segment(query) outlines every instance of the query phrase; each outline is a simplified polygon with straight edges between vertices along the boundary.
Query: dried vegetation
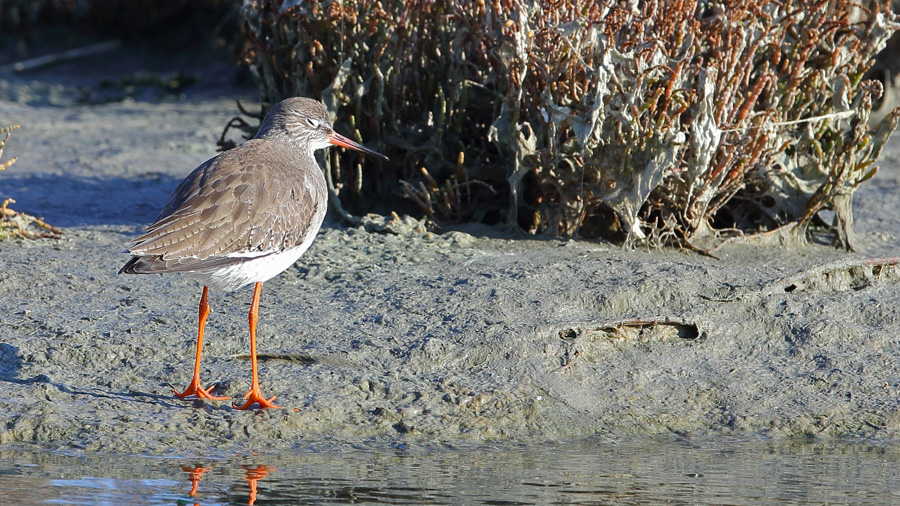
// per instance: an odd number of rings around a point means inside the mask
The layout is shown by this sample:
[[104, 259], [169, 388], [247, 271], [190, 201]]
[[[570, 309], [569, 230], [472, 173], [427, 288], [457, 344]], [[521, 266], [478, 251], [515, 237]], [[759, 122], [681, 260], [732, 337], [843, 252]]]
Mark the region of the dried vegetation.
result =
[[[61, 230], [48, 224], [41, 219], [10, 209], [8, 205], [16, 202], [11, 198], [6, 198], [0, 204], [0, 240], [8, 238], [56, 238], [63, 234]], [[0, 127], [0, 134], [6, 134], [0, 142], [0, 172], [10, 167], [17, 161], [17, 157], [10, 158], [6, 162], [2, 161], [3, 151], [10, 137], [10, 132], [19, 129], [21, 125], [13, 125], [5, 127]]]
[[[617, 236], [633, 242], [690, 244], [691, 240], [720, 236], [722, 231], [768, 231], [776, 240], [805, 241], [811, 224], [831, 229], [836, 244], [852, 249], [852, 194], [875, 173], [877, 156], [900, 120], [899, 108], [874, 127], [867, 125], [873, 101], [883, 93], [881, 83], [862, 77], [898, 25], [885, 1], [810, 0], [702, 2], [698, 1], [557, 1], [497, 0], [490, 2], [399, 0], [245, 0], [242, 13], [247, 44], [244, 56], [258, 78], [266, 104], [294, 94], [321, 97], [337, 119], [337, 128], [391, 156], [391, 163], [363, 170], [361, 158], [332, 149], [327, 167], [344, 204], [357, 212], [399, 207], [402, 194], [437, 223], [465, 221], [510, 221], [527, 230], [567, 236]], [[833, 210], [832, 224], [819, 218], [823, 210]]]

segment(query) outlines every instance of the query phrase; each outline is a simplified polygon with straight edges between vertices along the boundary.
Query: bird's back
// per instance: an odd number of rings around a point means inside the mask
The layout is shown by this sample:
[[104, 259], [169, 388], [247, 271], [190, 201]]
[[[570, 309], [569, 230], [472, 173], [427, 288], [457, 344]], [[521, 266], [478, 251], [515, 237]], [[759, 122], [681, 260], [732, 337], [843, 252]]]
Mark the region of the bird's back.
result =
[[175, 190], [154, 223], [148, 227], [146, 233], [136, 239], [129, 251], [135, 256], [119, 271], [127, 273], [146, 273], [192, 271], [228, 266], [247, 259], [297, 248], [318, 231], [324, 217], [327, 200], [327, 186], [321, 170], [311, 156], [283, 144], [262, 139], [253, 139], [207, 161], [194, 170]]

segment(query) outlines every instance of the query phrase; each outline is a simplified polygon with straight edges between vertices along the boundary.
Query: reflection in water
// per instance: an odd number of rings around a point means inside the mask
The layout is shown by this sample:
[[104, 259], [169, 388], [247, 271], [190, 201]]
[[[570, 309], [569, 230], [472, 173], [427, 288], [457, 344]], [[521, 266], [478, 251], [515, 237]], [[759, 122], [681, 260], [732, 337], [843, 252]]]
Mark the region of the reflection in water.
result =
[[189, 494], [192, 497], [196, 496], [197, 494], [202, 475], [212, 469], [212, 467], [186, 466], [182, 465], [181, 469], [188, 473], [192, 485]]
[[257, 481], [265, 478], [270, 472], [276, 469], [263, 465], [251, 467], [245, 465], [241, 467], [245, 470], [245, 475], [244, 479], [248, 482], [250, 490], [248, 504], [252, 506], [255, 504], [257, 497]]
[[[276, 469], [264, 465], [254, 466], [243, 465], [244, 472], [244, 479], [248, 482], [249, 488], [248, 500], [247, 504], [252, 506], [256, 503], [257, 497], [257, 482], [267, 477], [269, 473]], [[188, 474], [189, 479], [191, 483], [191, 488], [188, 493], [190, 497], [196, 497], [199, 489], [199, 484], [203, 475], [211, 470], [213, 466], [193, 466], [181, 465], [181, 469]], [[198, 502], [194, 506], [199, 506], [202, 504]]]
[[900, 446], [839, 442], [797, 443], [721, 438], [678, 440], [647, 439], [610, 441], [597, 438], [573, 443], [537, 445], [533, 447], [494, 446], [465, 449], [391, 448], [287, 452], [279, 454], [224, 458], [190, 459], [98, 455], [74, 456], [48, 452], [0, 451], [0, 504], [218, 505], [367, 504], [765, 504], [778, 502], [794, 504], [882, 504], [900, 501], [900, 477], [896, 473]]

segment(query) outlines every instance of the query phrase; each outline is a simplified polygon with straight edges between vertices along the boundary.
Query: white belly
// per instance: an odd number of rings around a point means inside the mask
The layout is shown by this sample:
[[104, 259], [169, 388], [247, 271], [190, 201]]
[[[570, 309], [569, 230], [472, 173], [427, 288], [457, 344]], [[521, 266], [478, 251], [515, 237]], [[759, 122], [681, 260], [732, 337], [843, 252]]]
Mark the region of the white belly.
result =
[[191, 277], [214, 290], [232, 291], [257, 282], [264, 282], [274, 277], [288, 268], [296, 262], [308, 248], [312, 241], [307, 243], [284, 251], [267, 254], [258, 253], [254, 255], [244, 254], [231, 256], [241, 257], [243, 261], [227, 266], [190, 273]]

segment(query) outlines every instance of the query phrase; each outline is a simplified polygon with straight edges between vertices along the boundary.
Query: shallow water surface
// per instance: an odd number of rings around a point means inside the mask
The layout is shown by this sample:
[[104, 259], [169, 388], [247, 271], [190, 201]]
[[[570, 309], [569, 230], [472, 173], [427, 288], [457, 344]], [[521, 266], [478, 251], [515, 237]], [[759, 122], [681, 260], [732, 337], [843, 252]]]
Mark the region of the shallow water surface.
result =
[[101, 454], [73, 455], [42, 451], [0, 450], [0, 504], [126, 505], [337, 504], [583, 504], [888, 504], [900, 501], [900, 476], [896, 472], [900, 446], [852, 442], [774, 442], [760, 439], [612, 440], [599, 438], [571, 443], [547, 444], [533, 447], [489, 446], [467, 449], [387, 448], [307, 450], [273, 455], [247, 455], [224, 458], [115, 456]]

